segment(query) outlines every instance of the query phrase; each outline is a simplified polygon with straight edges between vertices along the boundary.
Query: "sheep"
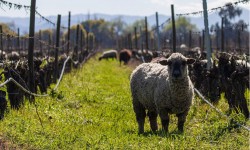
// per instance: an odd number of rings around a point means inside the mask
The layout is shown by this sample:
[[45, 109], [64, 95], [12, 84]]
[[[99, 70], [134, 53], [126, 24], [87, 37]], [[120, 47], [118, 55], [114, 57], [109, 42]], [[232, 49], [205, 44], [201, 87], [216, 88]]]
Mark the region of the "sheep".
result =
[[176, 114], [178, 118], [178, 130], [183, 133], [183, 129], [187, 114], [191, 105], [194, 93], [193, 85], [188, 74], [188, 64], [191, 64], [195, 62], [195, 59], [191, 58], [185, 58], [182, 54], [178, 53], [172, 53], [170, 57], [166, 59], [159, 61], [160, 64], [156, 63], [144, 63], [138, 66], [132, 73], [130, 77], [130, 84], [132, 99], [133, 107], [138, 125], [138, 130], [140, 134], [144, 132], [144, 126], [146, 114], [146, 110], [148, 111], [147, 114], [149, 118], [151, 129], [154, 133], [158, 129], [157, 122], [158, 113], [160, 117], [163, 129], [168, 133], [169, 118], [169, 114]]
[[120, 66], [122, 61], [123, 61], [125, 65], [126, 65], [132, 56], [132, 51], [127, 49], [124, 49], [120, 51], [119, 54], [119, 58], [120, 64]]
[[7, 54], [7, 58], [12, 61], [18, 61], [20, 58], [20, 54], [18, 52], [14, 51], [12, 51], [12, 52]]
[[99, 57], [99, 61], [103, 59], [108, 59], [110, 58], [115, 59], [113, 58], [117, 59], [118, 54], [117, 50], [109, 50], [104, 52], [103, 52], [102, 56]]

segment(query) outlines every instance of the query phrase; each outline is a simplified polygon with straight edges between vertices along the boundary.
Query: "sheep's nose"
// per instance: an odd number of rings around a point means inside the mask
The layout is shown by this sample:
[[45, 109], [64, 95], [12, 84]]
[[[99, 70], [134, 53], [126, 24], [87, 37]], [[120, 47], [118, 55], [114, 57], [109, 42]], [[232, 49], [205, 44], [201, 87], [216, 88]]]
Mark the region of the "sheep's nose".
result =
[[180, 77], [181, 73], [180, 70], [176, 69], [177, 70], [174, 70], [172, 75], [174, 75], [172, 76], [176, 78]]

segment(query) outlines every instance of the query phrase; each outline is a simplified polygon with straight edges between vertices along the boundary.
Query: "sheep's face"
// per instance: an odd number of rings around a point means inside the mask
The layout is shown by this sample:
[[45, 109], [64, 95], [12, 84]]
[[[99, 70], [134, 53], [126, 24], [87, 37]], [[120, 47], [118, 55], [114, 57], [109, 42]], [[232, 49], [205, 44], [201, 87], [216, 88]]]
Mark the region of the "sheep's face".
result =
[[162, 60], [161, 59], [160, 64], [169, 66], [168, 67], [169, 77], [173, 79], [181, 79], [187, 76], [188, 72], [188, 64], [191, 64], [195, 62], [195, 59], [190, 58], [186, 58], [186, 57], [179, 53], [173, 53], [168, 59]]

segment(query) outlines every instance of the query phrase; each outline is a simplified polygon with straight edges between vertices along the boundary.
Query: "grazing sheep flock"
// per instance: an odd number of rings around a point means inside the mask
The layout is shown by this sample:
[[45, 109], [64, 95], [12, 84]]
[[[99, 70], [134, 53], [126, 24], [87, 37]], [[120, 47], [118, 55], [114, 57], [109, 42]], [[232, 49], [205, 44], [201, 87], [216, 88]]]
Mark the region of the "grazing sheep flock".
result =
[[[152, 131], [158, 130], [157, 121], [157, 117], [159, 113], [161, 120], [162, 126], [165, 131], [168, 131], [169, 119], [169, 114], [175, 114], [178, 118], [178, 130], [183, 132], [183, 129], [187, 114], [192, 103], [193, 96], [194, 94], [193, 85], [188, 75], [188, 64], [191, 64], [195, 62], [195, 60], [191, 58], [187, 58], [179, 53], [174, 53], [167, 59], [163, 59], [159, 60], [160, 64], [156, 63], [144, 63], [140, 65], [132, 72], [130, 80], [130, 84], [134, 111], [136, 115], [136, 119], [138, 123], [139, 129], [139, 133], [143, 133], [145, 120], [146, 115], [149, 117], [150, 125]], [[146, 109], [148, 112], [146, 114]]]

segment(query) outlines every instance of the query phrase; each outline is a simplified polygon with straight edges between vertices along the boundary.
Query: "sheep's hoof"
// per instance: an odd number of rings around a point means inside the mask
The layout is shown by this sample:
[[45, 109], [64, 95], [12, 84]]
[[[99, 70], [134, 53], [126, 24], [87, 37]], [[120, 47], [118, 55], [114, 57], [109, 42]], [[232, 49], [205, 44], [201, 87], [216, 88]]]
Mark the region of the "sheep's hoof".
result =
[[144, 133], [144, 129], [142, 129], [140, 128], [138, 132], [138, 134], [143, 134]]
[[164, 127], [163, 130], [164, 132], [168, 133], [168, 127]]

